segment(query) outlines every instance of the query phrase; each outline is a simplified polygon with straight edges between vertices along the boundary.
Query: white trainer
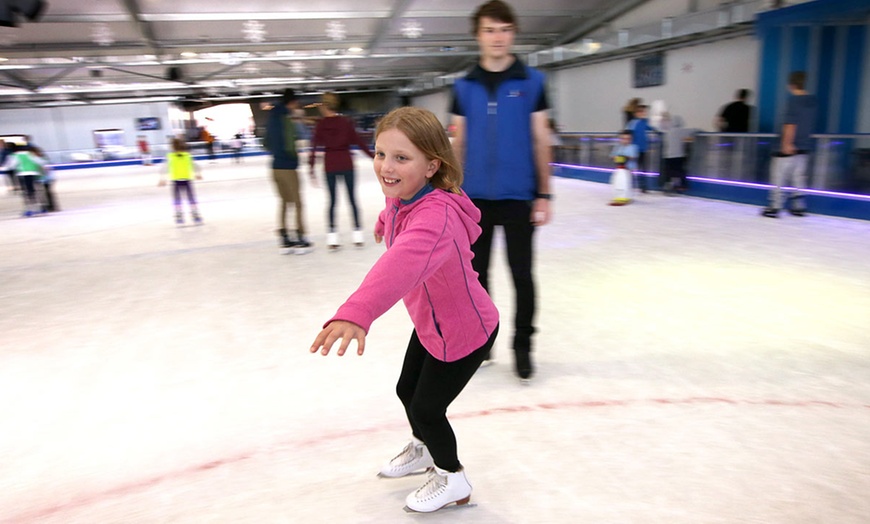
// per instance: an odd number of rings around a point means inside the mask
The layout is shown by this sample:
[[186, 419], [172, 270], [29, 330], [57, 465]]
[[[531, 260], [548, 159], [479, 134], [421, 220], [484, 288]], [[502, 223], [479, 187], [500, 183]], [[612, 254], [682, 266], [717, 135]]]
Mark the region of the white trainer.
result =
[[472, 487], [468, 481], [463, 468], [456, 472], [450, 472], [441, 469], [436, 466], [430, 472], [429, 478], [423, 486], [406, 497], [406, 505], [409, 510], [426, 513], [436, 511], [450, 504], [465, 505], [469, 503]]
[[412, 439], [398, 455], [392, 459], [382, 467], [379, 473], [380, 477], [395, 478], [402, 477], [418, 471], [434, 467], [434, 462], [425, 444], [412, 436]]
[[354, 244], [358, 247], [362, 247], [364, 244], [364, 235], [362, 229], [355, 229], [352, 234], [352, 240]]
[[340, 248], [340, 240], [338, 232], [329, 232], [327, 235], [327, 244], [328, 248], [333, 250]]

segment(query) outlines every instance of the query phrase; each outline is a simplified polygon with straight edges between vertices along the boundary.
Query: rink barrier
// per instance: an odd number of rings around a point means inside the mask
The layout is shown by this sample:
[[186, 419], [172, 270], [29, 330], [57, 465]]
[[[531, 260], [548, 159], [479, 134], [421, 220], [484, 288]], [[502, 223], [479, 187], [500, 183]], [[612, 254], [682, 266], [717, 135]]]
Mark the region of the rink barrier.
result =
[[[138, 158], [130, 158], [132, 159], [104, 160], [51, 164], [52, 170], [68, 170], [79, 169], [127, 166], [144, 165], [142, 160]], [[251, 151], [244, 152], [239, 156], [246, 157], [252, 157], [268, 155], [268, 151]], [[221, 152], [214, 155], [214, 159], [234, 158], [235, 154], [227, 152]], [[161, 156], [154, 156], [151, 160], [152, 165], [161, 164], [165, 162], [165, 158]], [[195, 161], [207, 161], [211, 158], [206, 154], [197, 154], [193, 157]]]
[[[769, 193], [772, 188], [770, 185], [692, 176], [688, 176], [689, 188], [682, 196], [687, 196], [734, 202], [762, 207], [767, 205]], [[870, 220], [870, 196], [809, 189], [805, 190], [808, 215], [822, 215], [865, 220]], [[555, 176], [609, 184], [611, 169], [565, 164], [553, 163], [553, 172]], [[650, 178], [654, 183], [648, 187], [657, 187], [659, 172], [637, 172], [636, 175]]]

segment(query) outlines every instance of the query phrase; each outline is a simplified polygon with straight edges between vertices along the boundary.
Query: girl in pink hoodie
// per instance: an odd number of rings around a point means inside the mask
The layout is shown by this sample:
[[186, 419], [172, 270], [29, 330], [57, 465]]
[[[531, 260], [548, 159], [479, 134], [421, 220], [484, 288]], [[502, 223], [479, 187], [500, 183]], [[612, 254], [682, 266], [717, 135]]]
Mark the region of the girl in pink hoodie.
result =
[[375, 227], [375, 242], [385, 241], [387, 249], [354, 292], [318, 334], [310, 350], [327, 355], [335, 343], [340, 341], [336, 354], [343, 355], [352, 341], [356, 341], [359, 356], [365, 351], [365, 337], [373, 321], [402, 299], [414, 324], [396, 391], [404, 406], [412, 431], [412, 441], [379, 471], [381, 477], [400, 477], [422, 470], [429, 470], [429, 481], [406, 498], [407, 509], [424, 512], [435, 511], [448, 504], [467, 504], [472, 490], [458, 457], [455, 435], [446, 417], [447, 408], [470, 380], [494, 342], [498, 329], [498, 311], [471, 267], [471, 245], [480, 234], [479, 211], [461, 189], [462, 173], [443, 127], [431, 111], [405, 106], [386, 115], [377, 126], [374, 168], [387, 201]]

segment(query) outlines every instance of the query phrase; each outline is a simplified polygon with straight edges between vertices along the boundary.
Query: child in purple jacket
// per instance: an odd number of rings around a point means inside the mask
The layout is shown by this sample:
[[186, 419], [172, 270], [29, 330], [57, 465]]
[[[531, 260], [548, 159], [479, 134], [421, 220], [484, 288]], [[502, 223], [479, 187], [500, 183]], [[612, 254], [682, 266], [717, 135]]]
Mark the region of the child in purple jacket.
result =
[[414, 324], [396, 391], [404, 406], [412, 431], [412, 441], [379, 471], [382, 477], [400, 477], [422, 470], [429, 470], [429, 481], [406, 498], [407, 509], [428, 513], [453, 503], [461, 505], [470, 501], [471, 488], [457, 454], [456, 438], [446, 416], [447, 408], [469, 381], [492, 346], [498, 330], [498, 311], [471, 267], [471, 245], [480, 234], [480, 212], [460, 188], [463, 174], [442, 125], [430, 111], [406, 106], [388, 113], [377, 126], [374, 169], [386, 198], [386, 207], [380, 214], [375, 230], [375, 242], [385, 241], [387, 249], [354, 292], [320, 332], [309, 350], [327, 355], [340, 339], [337, 355], [341, 356], [355, 339], [359, 356], [364, 353], [365, 337], [373, 321], [402, 298]]

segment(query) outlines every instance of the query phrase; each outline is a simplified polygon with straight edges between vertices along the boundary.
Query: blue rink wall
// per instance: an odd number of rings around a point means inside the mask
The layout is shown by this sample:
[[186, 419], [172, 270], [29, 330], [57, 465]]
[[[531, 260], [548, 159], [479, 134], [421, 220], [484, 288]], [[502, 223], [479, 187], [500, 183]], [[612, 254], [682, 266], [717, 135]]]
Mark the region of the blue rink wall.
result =
[[[761, 206], [766, 206], [771, 185], [721, 180], [689, 176], [689, 189], [684, 195]], [[805, 190], [808, 212], [814, 214], [866, 220], [870, 220], [870, 196], [847, 194], [814, 190]], [[553, 164], [555, 176], [609, 184], [611, 170], [607, 169], [564, 164]], [[645, 172], [638, 175], [650, 177], [653, 182], [649, 187], [657, 187], [658, 173]]]

